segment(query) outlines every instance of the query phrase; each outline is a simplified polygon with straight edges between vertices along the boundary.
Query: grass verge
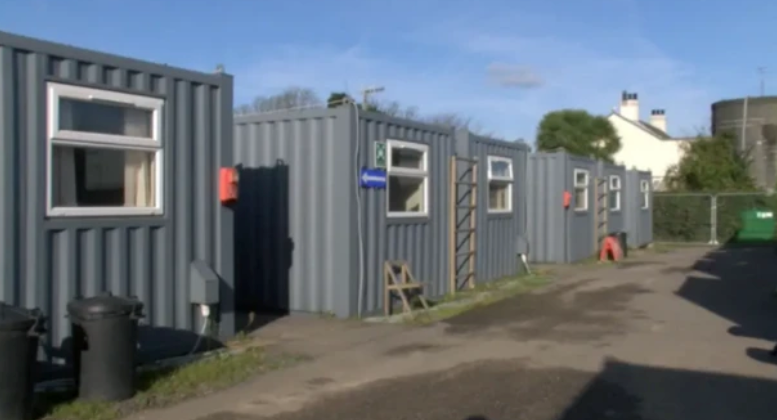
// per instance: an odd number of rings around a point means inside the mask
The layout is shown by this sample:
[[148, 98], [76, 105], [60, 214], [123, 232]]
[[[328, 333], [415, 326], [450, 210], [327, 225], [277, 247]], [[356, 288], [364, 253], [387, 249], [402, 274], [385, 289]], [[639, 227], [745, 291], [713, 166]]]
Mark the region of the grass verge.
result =
[[480, 307], [487, 306], [507, 298], [531, 291], [549, 283], [549, 276], [534, 274], [508, 278], [486, 283], [478, 284], [475, 288], [459, 291], [454, 295], [449, 295], [436, 301], [430, 302], [431, 308], [427, 314], [419, 314], [414, 318], [408, 318], [407, 322], [415, 324], [428, 324], [440, 321]]
[[644, 251], [656, 253], [666, 253], [671, 252], [677, 250], [695, 248], [714, 248], [718, 246], [704, 243], [693, 243], [671, 242], [654, 242], [651, 247], [642, 249], [639, 250]]
[[183, 366], [149, 371], [138, 372], [138, 394], [130, 400], [113, 403], [99, 403], [76, 401], [74, 393], [41, 393], [36, 396], [36, 418], [47, 420], [116, 420], [145, 409], [160, 408], [231, 387], [261, 373], [290, 366], [303, 359], [297, 356], [281, 355], [271, 355], [257, 347], [249, 347], [238, 353], [221, 353], [209, 358]]

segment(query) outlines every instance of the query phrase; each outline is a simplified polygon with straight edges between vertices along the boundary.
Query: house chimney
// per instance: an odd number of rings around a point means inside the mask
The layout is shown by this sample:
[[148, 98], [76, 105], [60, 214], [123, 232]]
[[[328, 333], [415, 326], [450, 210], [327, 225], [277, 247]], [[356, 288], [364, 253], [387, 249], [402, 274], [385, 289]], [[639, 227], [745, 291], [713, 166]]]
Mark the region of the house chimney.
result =
[[650, 125], [664, 132], [668, 131], [667, 130], [667, 126], [665, 113], [665, 109], [655, 109], [651, 111], [650, 119], [649, 121]]
[[626, 91], [622, 91], [622, 97], [620, 107], [620, 115], [630, 120], [635, 121], [639, 121], [639, 106], [638, 97], [637, 93], [630, 93]]

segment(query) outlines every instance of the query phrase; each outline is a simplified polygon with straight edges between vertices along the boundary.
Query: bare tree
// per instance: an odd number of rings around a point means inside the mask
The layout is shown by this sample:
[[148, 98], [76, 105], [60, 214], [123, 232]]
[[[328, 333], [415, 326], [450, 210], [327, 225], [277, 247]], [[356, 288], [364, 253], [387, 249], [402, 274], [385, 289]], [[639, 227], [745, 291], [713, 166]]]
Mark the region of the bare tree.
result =
[[458, 129], [466, 129], [478, 135], [489, 137], [494, 137], [494, 132], [486, 131], [480, 124], [476, 122], [470, 117], [466, 117], [456, 113], [441, 113], [439, 114], [434, 114], [423, 118], [424, 121], [431, 124], [446, 127], [450, 127]]
[[[396, 101], [380, 101], [361, 105], [362, 109], [399, 118], [421, 121], [430, 124], [448, 128], [467, 129], [479, 135], [493, 137], [493, 133], [485, 131], [480, 124], [476, 123], [473, 119], [456, 113], [441, 113], [424, 117], [416, 106], [405, 106]], [[237, 115], [266, 112], [312, 106], [326, 106], [311, 88], [292, 86], [275, 95], [257, 97], [252, 103], [239, 106], [234, 110]], [[344, 100], [350, 98], [346, 92], [331, 92], [326, 105], [331, 108], [344, 105]]]
[[399, 102], [395, 101], [383, 102], [371, 104], [377, 111], [393, 117], [408, 119], [419, 119], [419, 112], [418, 108], [413, 106], [407, 107], [402, 106]]
[[245, 104], [238, 107], [234, 110], [237, 114], [258, 113], [297, 108], [312, 106], [320, 106], [324, 104], [313, 89], [295, 86], [292, 86], [275, 95], [257, 97], [251, 104]]

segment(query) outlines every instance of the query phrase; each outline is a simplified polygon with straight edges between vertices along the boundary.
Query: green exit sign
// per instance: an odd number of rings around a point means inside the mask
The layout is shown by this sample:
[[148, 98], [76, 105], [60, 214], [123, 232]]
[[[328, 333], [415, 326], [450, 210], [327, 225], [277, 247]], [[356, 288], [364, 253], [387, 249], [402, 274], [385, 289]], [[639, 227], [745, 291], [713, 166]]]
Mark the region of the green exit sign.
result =
[[386, 168], [387, 164], [386, 159], [387, 161], [386, 142], [374, 142], [374, 167], [379, 168]]

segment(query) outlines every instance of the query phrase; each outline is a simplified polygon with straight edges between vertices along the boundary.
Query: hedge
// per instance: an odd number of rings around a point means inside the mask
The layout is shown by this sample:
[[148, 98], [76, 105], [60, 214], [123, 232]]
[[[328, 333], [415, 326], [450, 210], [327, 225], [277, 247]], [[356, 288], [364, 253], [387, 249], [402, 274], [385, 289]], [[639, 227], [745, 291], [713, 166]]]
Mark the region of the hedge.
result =
[[769, 210], [777, 212], [777, 196], [761, 193], [743, 194], [725, 193], [711, 194], [689, 193], [655, 193], [654, 198], [653, 228], [654, 240], [658, 242], [707, 242], [711, 241], [712, 213], [713, 196], [717, 206], [716, 213], [717, 235], [716, 240], [720, 243], [728, 242], [734, 239], [737, 231], [741, 226], [741, 213], [746, 210]]

